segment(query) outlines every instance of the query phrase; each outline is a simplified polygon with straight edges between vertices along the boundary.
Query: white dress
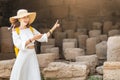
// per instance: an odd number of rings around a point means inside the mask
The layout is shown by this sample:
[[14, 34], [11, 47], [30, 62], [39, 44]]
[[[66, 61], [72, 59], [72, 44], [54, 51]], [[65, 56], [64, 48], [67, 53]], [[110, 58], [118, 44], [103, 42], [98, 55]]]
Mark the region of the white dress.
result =
[[[35, 51], [35, 49], [29, 49], [25, 47], [25, 42], [31, 38], [34, 36], [32, 35], [39, 34], [40, 34], [37, 30], [33, 28], [34, 34], [32, 32], [29, 28], [25, 28], [27, 29], [20, 30], [20, 34], [18, 35], [15, 30], [14, 32], [13, 30], [12, 34], [13, 42], [15, 46], [19, 48], [19, 52], [13, 67], [12, 70], [10, 78], [10, 80], [41, 80], [41, 78], [39, 66], [37, 58]], [[42, 42], [46, 42], [48, 41], [47, 34], [43, 34], [43, 35], [40, 39], [36, 40]], [[34, 42], [33, 42], [29, 44], [30, 45], [27, 46], [34, 45]]]

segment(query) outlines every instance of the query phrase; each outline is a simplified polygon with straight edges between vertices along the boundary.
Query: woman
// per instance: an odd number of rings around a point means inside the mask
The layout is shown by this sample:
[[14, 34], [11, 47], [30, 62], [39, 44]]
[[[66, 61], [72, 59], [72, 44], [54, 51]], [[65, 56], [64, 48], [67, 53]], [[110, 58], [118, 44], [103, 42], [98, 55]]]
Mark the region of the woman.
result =
[[[20, 9], [19, 11], [18, 9], [17, 16], [10, 17], [10, 21], [13, 27], [12, 30], [12, 36], [14, 45], [18, 48], [19, 48], [19, 52], [18, 54], [15, 62], [11, 73], [10, 80], [41, 80], [41, 77], [38, 63], [36, 53], [35, 54], [34, 41], [36, 40], [40, 42], [47, 42], [48, 40], [48, 38], [57, 27], [59, 27], [58, 20], [55, 24], [50, 31], [44, 34], [39, 33], [36, 29], [33, 28], [33, 32], [31, 31], [30, 26], [30, 25], [34, 20], [36, 16], [36, 13], [34, 12], [28, 12], [28, 11], [24, 9]], [[17, 28], [19, 29], [19, 33], [18, 35], [18, 31], [16, 31], [16, 27]]]

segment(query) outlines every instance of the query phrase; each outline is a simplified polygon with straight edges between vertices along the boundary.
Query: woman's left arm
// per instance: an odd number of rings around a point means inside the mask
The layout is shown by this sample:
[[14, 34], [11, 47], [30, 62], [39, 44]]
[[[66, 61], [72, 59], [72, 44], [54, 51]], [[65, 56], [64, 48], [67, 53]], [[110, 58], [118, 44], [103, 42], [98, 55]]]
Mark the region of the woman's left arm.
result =
[[32, 41], [36, 40], [40, 42], [47, 42], [48, 41], [48, 37], [52, 34], [54, 30], [60, 26], [60, 24], [58, 24], [58, 20], [57, 20], [53, 27], [46, 33], [42, 34], [38, 32], [38, 31], [34, 29], [35, 34], [33, 38], [29, 39]]

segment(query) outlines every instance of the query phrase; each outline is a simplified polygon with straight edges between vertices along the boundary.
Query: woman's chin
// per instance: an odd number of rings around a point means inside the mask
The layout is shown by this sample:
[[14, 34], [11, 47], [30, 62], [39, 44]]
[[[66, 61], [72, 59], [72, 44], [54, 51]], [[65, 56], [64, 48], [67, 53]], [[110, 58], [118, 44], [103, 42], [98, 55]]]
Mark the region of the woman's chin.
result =
[[25, 23], [25, 26], [29, 25], [27, 24], [29, 23]]

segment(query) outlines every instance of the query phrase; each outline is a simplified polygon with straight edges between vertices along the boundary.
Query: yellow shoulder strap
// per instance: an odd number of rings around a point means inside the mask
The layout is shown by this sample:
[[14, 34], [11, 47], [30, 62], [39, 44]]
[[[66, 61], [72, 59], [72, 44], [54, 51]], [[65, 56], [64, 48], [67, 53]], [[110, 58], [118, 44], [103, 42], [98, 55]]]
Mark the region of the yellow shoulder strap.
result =
[[14, 49], [16, 57], [17, 57], [19, 50], [15, 45], [14, 48]]
[[29, 27], [32, 32], [33, 34], [34, 32], [34, 31], [31, 25], [30, 27]]
[[[19, 50], [15, 45], [14, 47], [15, 53], [16, 57], [17, 57]], [[20, 31], [18, 27], [16, 28], [15, 29], [16, 33], [19, 35]]]
[[19, 36], [20, 31], [18, 26], [16, 29], [15, 27], [15, 30]]

